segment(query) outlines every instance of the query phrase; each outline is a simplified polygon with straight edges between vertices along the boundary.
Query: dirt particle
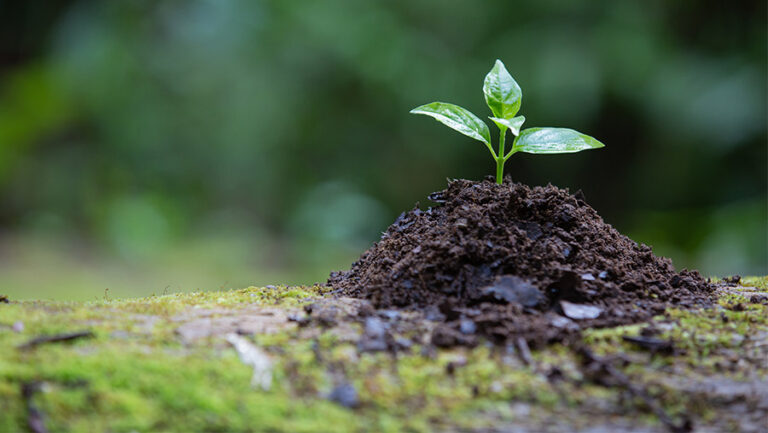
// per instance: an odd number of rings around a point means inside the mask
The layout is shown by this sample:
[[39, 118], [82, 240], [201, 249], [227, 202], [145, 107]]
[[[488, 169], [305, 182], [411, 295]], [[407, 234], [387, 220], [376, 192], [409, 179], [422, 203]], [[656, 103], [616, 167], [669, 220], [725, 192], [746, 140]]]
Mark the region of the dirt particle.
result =
[[451, 347], [459, 345], [466, 346], [472, 346], [476, 345], [476, 338], [472, 335], [466, 335], [457, 330], [453, 327], [448, 325], [440, 325], [433, 330], [431, 337], [431, 343], [438, 347]]

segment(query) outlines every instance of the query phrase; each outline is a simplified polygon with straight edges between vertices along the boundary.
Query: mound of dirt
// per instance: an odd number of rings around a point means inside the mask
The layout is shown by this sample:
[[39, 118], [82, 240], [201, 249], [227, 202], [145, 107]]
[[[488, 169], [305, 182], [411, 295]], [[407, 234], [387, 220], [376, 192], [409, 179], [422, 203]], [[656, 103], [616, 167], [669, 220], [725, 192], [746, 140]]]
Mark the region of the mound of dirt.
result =
[[656, 257], [649, 246], [636, 243], [605, 223], [579, 192], [574, 195], [551, 185], [532, 188], [506, 179], [502, 186], [488, 179], [481, 182], [458, 180], [450, 182], [447, 189], [428, 196], [439, 205], [424, 211], [416, 208], [400, 216], [374, 245], [347, 271], [332, 273], [328, 283], [344, 295], [369, 300], [378, 308], [406, 308], [433, 311], [440, 324], [431, 336], [434, 343], [447, 346], [474, 342], [477, 333], [501, 342], [521, 337], [534, 344], [560, 340], [584, 327], [609, 326], [642, 321], [661, 313], [669, 306], [692, 307], [708, 305], [712, 300], [712, 287], [695, 271], [676, 272], [669, 259]]

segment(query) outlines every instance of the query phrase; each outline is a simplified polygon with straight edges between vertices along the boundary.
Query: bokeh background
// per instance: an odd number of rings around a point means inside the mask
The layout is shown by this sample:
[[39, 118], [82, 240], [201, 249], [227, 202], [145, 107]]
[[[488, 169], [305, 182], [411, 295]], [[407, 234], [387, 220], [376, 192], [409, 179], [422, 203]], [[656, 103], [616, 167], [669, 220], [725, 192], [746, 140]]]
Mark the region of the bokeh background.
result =
[[397, 0], [88, 1], [50, 0], [46, 1], [0, 1], [0, 292], [16, 298], [94, 299], [269, 284], [322, 282], [331, 270], [344, 268], [373, 242], [397, 215], [446, 185], [446, 178], [481, 179], [495, 168], [483, 146], [428, 119], [407, 114], [412, 107], [437, 99], [457, 103], [484, 117], [488, 114], [481, 93], [482, 79], [497, 57], [503, 60], [524, 91], [522, 111], [531, 126], [567, 126], [593, 135], [608, 145], [604, 150], [565, 156], [515, 155], [505, 169], [518, 181], [582, 189], [590, 203], [616, 228], [673, 260], [677, 267], [699, 268], [706, 275], [768, 273], [766, 103], [766, 1], [511, 1]]

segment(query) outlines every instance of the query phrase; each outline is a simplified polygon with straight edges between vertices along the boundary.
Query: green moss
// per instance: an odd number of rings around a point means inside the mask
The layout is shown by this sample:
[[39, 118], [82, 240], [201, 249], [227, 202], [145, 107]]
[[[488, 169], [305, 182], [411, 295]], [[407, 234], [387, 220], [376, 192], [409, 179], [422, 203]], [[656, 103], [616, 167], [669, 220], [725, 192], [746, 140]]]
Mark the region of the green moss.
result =
[[764, 291], [768, 291], [768, 276], [757, 277], [756, 275], [751, 277], [744, 277], [742, 280], [742, 285], [747, 286], [752, 286], [759, 289]]
[[[648, 352], [622, 341], [622, 335], [636, 335], [645, 325], [640, 325], [588, 331], [584, 337], [596, 352], [608, 357], [613, 356], [629, 357], [635, 361], [622, 370], [637, 382], [648, 384], [649, 390], [669, 414], [673, 415], [685, 413], [698, 415], [702, 419], [713, 419], [715, 409], [709, 400], [703, 400], [700, 394], [690, 392], [683, 384], [693, 384], [710, 380], [735, 381], [751, 381], [758, 377], [767, 378], [763, 365], [764, 353], [753, 354], [756, 349], [748, 346], [751, 337], [762, 338], [768, 333], [768, 306], [758, 303], [750, 303], [744, 295], [729, 293], [721, 296], [717, 305], [709, 309], [695, 310], [670, 309], [666, 314], [655, 319], [655, 328], [662, 331], [656, 338], [670, 340], [676, 349], [673, 357]], [[766, 278], [747, 278], [745, 282], [753, 283]]]

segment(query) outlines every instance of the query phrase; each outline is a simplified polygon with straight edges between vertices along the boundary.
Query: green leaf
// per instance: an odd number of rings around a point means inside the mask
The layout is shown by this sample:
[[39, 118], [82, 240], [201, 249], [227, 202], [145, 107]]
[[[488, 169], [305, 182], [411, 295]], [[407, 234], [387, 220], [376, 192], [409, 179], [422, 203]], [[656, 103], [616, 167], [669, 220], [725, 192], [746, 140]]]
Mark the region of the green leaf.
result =
[[570, 153], [576, 152], [584, 150], [605, 147], [602, 143], [592, 137], [580, 133], [574, 130], [566, 128], [548, 128], [531, 128], [523, 130], [515, 141], [513, 147], [513, 152], [521, 152], [537, 154]]
[[423, 105], [413, 109], [409, 113], [427, 115], [432, 117], [451, 128], [465, 135], [490, 145], [490, 132], [487, 125], [479, 118], [469, 111], [459, 106], [452, 104], [440, 102], [435, 102]]
[[499, 129], [506, 128], [510, 129], [515, 136], [519, 135], [520, 131], [520, 128], [525, 121], [525, 116], [518, 116], [511, 119], [507, 119], [492, 117], [488, 117], [495, 122]]
[[494, 117], [506, 119], [512, 119], [520, 108], [522, 96], [522, 92], [519, 86], [509, 73], [502, 62], [497, 59], [495, 64], [491, 70], [486, 76], [484, 82], [483, 90], [486, 102], [494, 115]]

